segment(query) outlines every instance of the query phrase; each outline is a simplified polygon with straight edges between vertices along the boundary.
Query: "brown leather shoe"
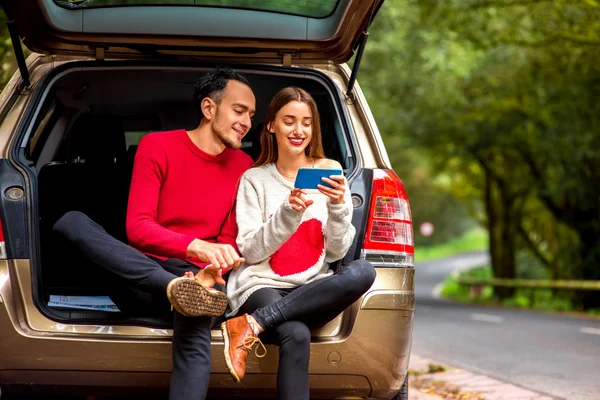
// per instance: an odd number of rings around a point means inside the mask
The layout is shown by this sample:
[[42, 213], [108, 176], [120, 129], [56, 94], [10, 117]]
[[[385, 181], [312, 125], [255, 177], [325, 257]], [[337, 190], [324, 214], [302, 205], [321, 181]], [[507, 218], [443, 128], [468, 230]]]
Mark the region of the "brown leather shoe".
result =
[[249, 352], [255, 344], [260, 344], [263, 350], [262, 354], [258, 354], [258, 347], [255, 351], [256, 356], [260, 358], [264, 357], [268, 351], [260, 340], [255, 334], [252, 326], [249, 321], [247, 313], [243, 315], [229, 320], [221, 324], [221, 329], [223, 334], [225, 346], [224, 347], [224, 353], [227, 367], [234, 381], [238, 383], [242, 380], [245, 374], [246, 363], [247, 357]]

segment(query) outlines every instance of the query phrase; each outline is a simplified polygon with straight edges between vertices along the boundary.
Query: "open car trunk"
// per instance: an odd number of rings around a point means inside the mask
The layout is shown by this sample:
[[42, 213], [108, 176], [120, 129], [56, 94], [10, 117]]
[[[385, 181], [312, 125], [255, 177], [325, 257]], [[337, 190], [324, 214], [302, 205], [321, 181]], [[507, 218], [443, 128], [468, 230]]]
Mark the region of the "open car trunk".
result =
[[314, 1], [278, 0], [233, 1], [203, 0], [137, 0], [133, 2], [125, 0], [34, 0], [28, 1], [3, 2], [2, 6], [8, 17], [17, 21], [18, 31], [29, 49], [39, 53], [117, 58], [148, 58], [179, 57], [209, 60], [257, 62], [290, 64], [335, 62], [342, 63], [350, 59], [361, 37], [384, 0], [328, 0]]
[[[20, 157], [23, 165], [29, 165], [31, 200], [31, 242], [35, 300], [39, 309], [53, 320], [75, 323], [110, 323], [168, 327], [171, 321], [151, 316], [132, 315], [117, 309], [99, 310], [80, 309], [73, 305], [67, 307], [49, 305], [52, 296], [113, 296], [122, 283], [75, 249], [53, 231], [53, 224], [68, 211], [82, 211], [117, 239], [126, 243], [125, 220], [130, 179], [137, 145], [143, 135], [153, 131], [195, 128], [198, 124], [198, 113], [192, 101], [194, 83], [200, 75], [212, 67], [131, 62], [103, 62], [83, 61], [67, 63], [55, 69], [38, 89], [37, 104], [31, 109], [30, 129], [24, 130]], [[327, 76], [312, 70], [290, 68], [246, 67], [236, 68], [248, 78], [257, 98], [257, 111], [252, 128], [243, 141], [242, 149], [255, 159], [260, 151], [259, 134], [269, 101], [279, 89], [293, 84], [309, 91], [317, 102], [321, 116], [324, 146], [327, 157], [338, 160], [350, 176], [358, 167], [354, 154], [355, 144], [338, 90]], [[314, 335], [333, 336], [339, 332], [344, 318], [338, 318]], [[355, 259], [359, 256], [355, 249], [346, 258]], [[361, 188], [353, 188], [353, 192], [362, 192]], [[364, 231], [363, 227], [356, 226], [358, 232]]]

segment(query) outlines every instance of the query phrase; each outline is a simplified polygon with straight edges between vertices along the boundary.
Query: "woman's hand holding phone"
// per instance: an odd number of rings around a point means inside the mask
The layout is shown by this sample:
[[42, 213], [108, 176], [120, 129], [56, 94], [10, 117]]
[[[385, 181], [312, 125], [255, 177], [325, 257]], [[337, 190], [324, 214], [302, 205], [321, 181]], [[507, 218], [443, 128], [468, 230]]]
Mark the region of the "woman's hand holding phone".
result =
[[326, 186], [321, 184], [317, 185], [319, 191], [331, 199], [331, 203], [336, 204], [344, 204], [344, 197], [346, 189], [346, 181], [342, 175], [333, 175], [328, 178], [322, 178], [322, 181], [330, 185], [331, 187]]
[[315, 202], [312, 200], [307, 200], [302, 196], [307, 193], [305, 190], [301, 189], [294, 188], [288, 197], [288, 201], [290, 205], [295, 211], [300, 212], [304, 211], [304, 210]]

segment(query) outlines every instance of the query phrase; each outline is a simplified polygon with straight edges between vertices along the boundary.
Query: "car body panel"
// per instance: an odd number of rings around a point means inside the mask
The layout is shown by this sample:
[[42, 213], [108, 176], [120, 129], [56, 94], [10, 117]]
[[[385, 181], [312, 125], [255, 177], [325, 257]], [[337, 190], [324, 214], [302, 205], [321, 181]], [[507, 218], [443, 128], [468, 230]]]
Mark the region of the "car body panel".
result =
[[32, 51], [50, 54], [89, 55], [96, 57], [100, 54], [110, 57], [145, 58], [171, 54], [224, 60], [234, 56], [244, 55], [249, 62], [281, 62], [284, 52], [296, 63], [322, 61], [346, 62], [353, 54], [357, 41], [383, 0], [341, 0], [333, 14], [325, 18], [313, 18], [261, 11], [212, 7], [182, 6], [132, 6], [80, 9], [66, 9], [57, 5], [51, 0], [35, 0], [24, 2], [7, 2], [3, 6], [7, 14], [16, 20], [21, 34], [27, 47]]
[[[68, 385], [73, 377], [69, 371], [81, 377], [80, 386], [89, 378], [90, 386], [120, 386], [119, 382], [129, 374], [137, 376], [131, 383], [143, 386], [162, 387], [169, 384], [167, 377], [171, 367], [171, 330], [132, 326], [118, 326], [57, 323], [41, 314], [33, 303], [31, 269], [28, 260], [0, 260], [0, 351], [3, 355], [0, 361], [0, 384], [32, 382], [44, 384], [51, 378], [54, 385]], [[414, 270], [408, 268], [378, 269], [377, 279], [371, 290], [351, 307], [349, 318], [354, 319], [351, 335], [340, 335], [334, 340], [312, 343], [311, 348], [311, 388], [331, 395], [331, 389], [347, 388], [352, 394], [385, 398], [399, 389], [405, 376], [409, 358], [414, 306]], [[261, 378], [265, 375], [275, 376], [277, 369], [277, 349], [269, 345], [266, 358], [249, 357], [243, 387], [274, 389], [274, 380]], [[225, 389], [233, 387], [224, 362], [222, 336], [220, 330], [212, 330], [212, 366], [211, 389]], [[340, 386], [335, 380], [345, 382]]]

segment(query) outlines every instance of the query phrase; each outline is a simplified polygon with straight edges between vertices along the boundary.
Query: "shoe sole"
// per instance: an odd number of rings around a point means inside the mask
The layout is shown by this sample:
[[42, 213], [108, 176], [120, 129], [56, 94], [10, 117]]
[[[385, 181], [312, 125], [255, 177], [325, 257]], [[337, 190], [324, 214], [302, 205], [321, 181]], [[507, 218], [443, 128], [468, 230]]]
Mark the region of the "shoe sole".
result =
[[235, 371], [232, 364], [229, 352], [229, 337], [227, 331], [226, 322], [221, 323], [221, 329], [224, 340], [224, 355], [227, 368], [234, 381], [237, 383], [241, 383], [241, 380]]
[[227, 298], [224, 293], [216, 291], [210, 291], [204, 287], [194, 279], [186, 278], [176, 278], [170, 282], [167, 288], [167, 295], [170, 302], [175, 309], [184, 316], [198, 317], [196, 316], [206, 316], [217, 317], [223, 315], [227, 307]]

